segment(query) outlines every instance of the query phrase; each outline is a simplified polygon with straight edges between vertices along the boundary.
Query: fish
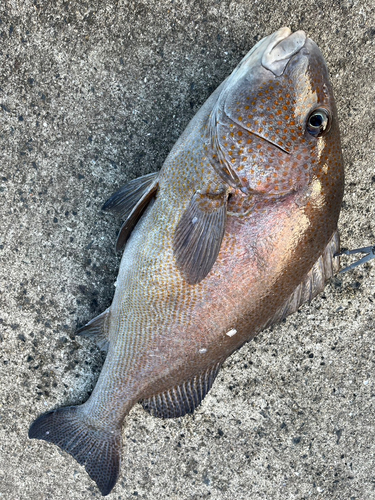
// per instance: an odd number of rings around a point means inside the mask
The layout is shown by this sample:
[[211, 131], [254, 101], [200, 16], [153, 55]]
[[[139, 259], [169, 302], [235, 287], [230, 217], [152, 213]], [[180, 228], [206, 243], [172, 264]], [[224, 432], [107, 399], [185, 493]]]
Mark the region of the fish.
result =
[[194, 411], [210, 390], [221, 366], [228, 357], [262, 330], [288, 316], [323, 290], [326, 282], [338, 269], [340, 245], [337, 226], [344, 186], [344, 171], [336, 106], [326, 64], [318, 46], [303, 32], [284, 27], [258, 42], [207, 100], [190, 122], [170, 152], [160, 171], [132, 180], [113, 195], [102, 207], [120, 215], [124, 221], [117, 240], [117, 250], [124, 248], [112, 305], [82, 328], [77, 334], [94, 340], [107, 355], [95, 388], [85, 404], [57, 408], [38, 417], [29, 428], [29, 437], [53, 443], [73, 456], [95, 482], [103, 496], [109, 494], [119, 478], [122, 442], [122, 422], [133, 406], [140, 402], [150, 414], [160, 418], [177, 418]]

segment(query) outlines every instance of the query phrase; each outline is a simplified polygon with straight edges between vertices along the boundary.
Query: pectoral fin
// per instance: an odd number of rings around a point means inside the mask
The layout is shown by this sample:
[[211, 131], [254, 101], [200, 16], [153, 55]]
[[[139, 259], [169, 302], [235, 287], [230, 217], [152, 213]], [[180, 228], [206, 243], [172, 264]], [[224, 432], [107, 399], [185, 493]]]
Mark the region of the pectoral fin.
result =
[[111, 210], [121, 215], [121, 217], [126, 219], [121, 228], [118, 237], [116, 245], [116, 251], [121, 250], [125, 244], [132, 230], [145, 209], [157, 191], [158, 185], [157, 181], [158, 173], [153, 173], [142, 177], [132, 180], [113, 195], [103, 206], [103, 210]]
[[174, 252], [177, 266], [186, 281], [190, 284], [197, 284], [205, 278], [212, 268], [218, 256], [225, 230], [227, 198], [228, 194], [226, 193], [214, 194], [216, 195], [196, 193], [189, 204], [176, 228], [174, 239]]

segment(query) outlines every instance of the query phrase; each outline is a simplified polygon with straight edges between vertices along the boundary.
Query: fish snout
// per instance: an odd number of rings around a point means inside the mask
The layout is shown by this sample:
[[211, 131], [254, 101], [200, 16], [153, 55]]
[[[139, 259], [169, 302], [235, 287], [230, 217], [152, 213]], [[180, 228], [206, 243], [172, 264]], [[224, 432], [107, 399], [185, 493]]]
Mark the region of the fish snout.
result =
[[281, 28], [272, 35], [269, 43], [263, 54], [261, 63], [264, 68], [271, 71], [276, 76], [281, 76], [292, 56], [299, 52], [304, 45], [307, 37], [304, 31], [300, 30], [293, 33], [291, 31], [288, 27]]

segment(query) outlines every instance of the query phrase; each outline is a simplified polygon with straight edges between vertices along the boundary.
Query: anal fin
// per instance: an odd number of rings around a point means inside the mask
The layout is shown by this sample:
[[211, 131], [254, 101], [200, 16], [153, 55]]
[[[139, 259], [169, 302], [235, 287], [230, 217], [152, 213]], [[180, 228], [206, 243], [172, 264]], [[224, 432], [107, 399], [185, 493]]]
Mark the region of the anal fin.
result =
[[76, 333], [76, 335], [83, 336], [92, 339], [94, 339], [98, 347], [103, 351], [108, 351], [109, 344], [108, 333], [108, 322], [110, 311], [110, 307], [98, 316], [93, 319], [84, 326], [79, 329]]
[[119, 214], [125, 221], [122, 226], [119, 233], [116, 245], [116, 252], [122, 249], [132, 230], [143, 212], [157, 191], [158, 185], [157, 181], [158, 173], [152, 173], [133, 180], [118, 190], [102, 207], [103, 210], [110, 210]]
[[192, 379], [171, 388], [164, 392], [156, 394], [150, 397], [141, 401], [142, 407], [152, 415], [161, 418], [177, 418], [189, 413], [193, 413], [210, 390], [217, 375], [221, 367], [221, 363], [217, 363], [209, 368], [202, 374], [197, 375]]

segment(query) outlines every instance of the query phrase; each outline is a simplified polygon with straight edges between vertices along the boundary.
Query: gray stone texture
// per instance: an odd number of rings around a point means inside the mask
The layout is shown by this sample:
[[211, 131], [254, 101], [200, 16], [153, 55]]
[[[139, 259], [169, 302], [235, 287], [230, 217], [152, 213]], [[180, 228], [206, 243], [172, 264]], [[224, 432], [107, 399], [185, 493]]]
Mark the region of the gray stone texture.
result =
[[[330, 69], [340, 117], [346, 170], [346, 190], [340, 221], [343, 246], [351, 248], [375, 243], [375, 5], [374, 0], [242, 0], [160, 1], [93, 0], [89, 1], [1, 0], [0, 9], [0, 499], [84, 499], [101, 497], [97, 487], [71, 456], [44, 442], [27, 440], [29, 422], [49, 408], [86, 401], [100, 372], [104, 357], [89, 340], [74, 338], [75, 328], [109, 307], [119, 262], [113, 248], [120, 220], [99, 210], [104, 201], [129, 179], [159, 169], [177, 138], [196, 111], [257, 40], [284, 25], [303, 30], [321, 47]], [[125, 421], [121, 478], [109, 498], [118, 499], [293, 499], [375, 500], [374, 347], [375, 261], [331, 280], [323, 294], [280, 325], [263, 332], [227, 361], [213, 388], [195, 414], [169, 422], [152, 418], [137, 404]]]

